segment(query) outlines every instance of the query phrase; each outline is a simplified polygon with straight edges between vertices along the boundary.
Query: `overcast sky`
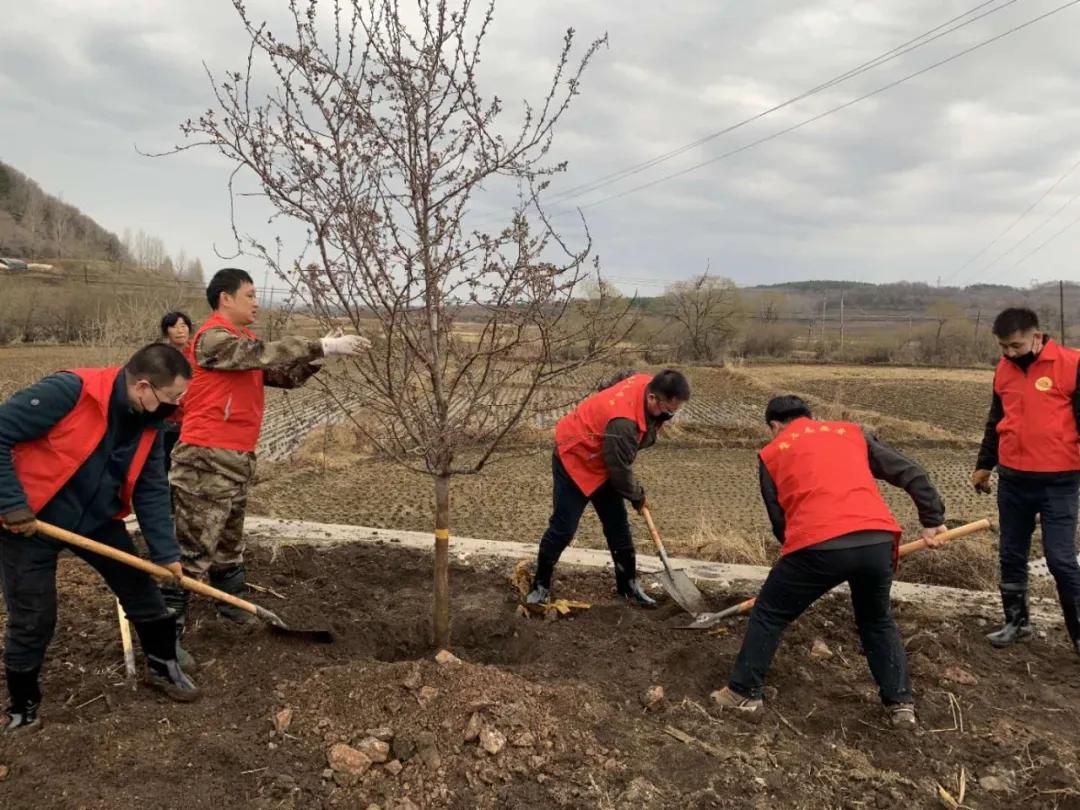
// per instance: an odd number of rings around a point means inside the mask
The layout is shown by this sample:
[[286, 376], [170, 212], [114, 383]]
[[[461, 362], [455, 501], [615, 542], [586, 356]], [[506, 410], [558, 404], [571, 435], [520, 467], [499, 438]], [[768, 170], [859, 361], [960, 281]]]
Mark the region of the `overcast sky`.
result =
[[[604, 269], [624, 289], [655, 295], [666, 281], [690, 276], [706, 266], [745, 285], [815, 278], [1015, 283], [1080, 277], [1080, 225], [1065, 229], [1080, 216], [1080, 168], [1068, 177], [983, 257], [965, 266], [1080, 159], [1080, 47], [1080, 5], [791, 133], [614, 200], [608, 197], [694, 166], [858, 97], [1064, 4], [1066, 0], [993, 0], [977, 13], [1002, 9], [926, 46], [648, 169], [580, 198]], [[119, 234], [128, 226], [161, 236], [170, 250], [200, 256], [209, 271], [224, 264], [213, 251], [231, 252], [226, 182], [230, 166], [208, 150], [155, 159], [138, 155], [182, 142], [178, 124], [212, 104], [203, 62], [214, 72], [242, 68], [247, 49], [236, 13], [228, 0], [37, 0], [33, 3], [0, 0], [0, 157]], [[502, 0], [485, 54], [484, 90], [509, 100], [535, 96], [549, 75], [565, 28], [573, 25], [583, 41], [608, 33], [610, 45], [599, 53], [555, 142], [556, 157], [570, 162], [556, 189], [567, 189], [652, 159], [803, 93], [973, 8], [979, 1], [885, 0], [850, 2], [835, 0], [675, 0], [665, 3], [630, 0]], [[267, 226], [259, 204], [239, 201], [239, 225], [260, 236], [296, 233], [285, 226]], [[283, 35], [285, 0], [247, 0], [249, 12]], [[258, 279], [263, 268], [245, 261]]]

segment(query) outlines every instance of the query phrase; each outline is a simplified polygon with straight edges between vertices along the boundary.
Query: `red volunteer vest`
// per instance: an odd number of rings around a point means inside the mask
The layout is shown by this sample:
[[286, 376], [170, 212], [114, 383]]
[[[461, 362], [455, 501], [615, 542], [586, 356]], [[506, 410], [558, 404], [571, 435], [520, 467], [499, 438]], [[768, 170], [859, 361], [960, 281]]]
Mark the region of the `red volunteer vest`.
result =
[[646, 374], [636, 374], [585, 399], [572, 411], [557, 422], [555, 430], [556, 450], [565, 469], [575, 483], [586, 496], [591, 496], [609, 477], [603, 460], [602, 449], [607, 423], [616, 418], [626, 418], [637, 422], [639, 443], [646, 433], [647, 427], [644, 408], [646, 388], [653, 376]]
[[[123, 368], [86, 368], [69, 370], [83, 380], [82, 392], [73, 409], [44, 435], [28, 442], [15, 444], [12, 453], [16, 475], [34, 512], [40, 511], [63, 487], [92, 454], [106, 434], [108, 422], [108, 409], [114, 383]], [[129, 514], [133, 490], [157, 435], [157, 428], [146, 428], [141, 436], [127, 474], [121, 497], [123, 509], [115, 518], [120, 519]]]
[[786, 527], [781, 553], [783, 555], [850, 533], [860, 531], [889, 531], [898, 539], [902, 531], [881, 495], [869, 466], [867, 444], [860, 427], [852, 423], [819, 421], [807, 418], [799, 418], [790, 423], [776, 438], [760, 451], [759, 455], [776, 487], [779, 502], [785, 513]]
[[998, 363], [994, 380], [994, 391], [1001, 399], [1004, 415], [997, 427], [999, 439], [998, 459], [1002, 465], [1025, 472], [1059, 472], [1080, 470], [1080, 441], [1072, 401], [1076, 386], [1080, 352], [1064, 347], [1049, 339], [1026, 373], [1004, 357]]
[[196, 362], [195, 349], [203, 333], [212, 328], [224, 328], [233, 334], [253, 340], [258, 340], [251, 331], [234, 325], [215, 312], [200, 328], [189, 345], [188, 357], [193, 369], [193, 377], [183, 400], [183, 416], [180, 441], [192, 445], [248, 452], [254, 451], [259, 437], [264, 411], [264, 378], [262, 369], [221, 371], [203, 368]]

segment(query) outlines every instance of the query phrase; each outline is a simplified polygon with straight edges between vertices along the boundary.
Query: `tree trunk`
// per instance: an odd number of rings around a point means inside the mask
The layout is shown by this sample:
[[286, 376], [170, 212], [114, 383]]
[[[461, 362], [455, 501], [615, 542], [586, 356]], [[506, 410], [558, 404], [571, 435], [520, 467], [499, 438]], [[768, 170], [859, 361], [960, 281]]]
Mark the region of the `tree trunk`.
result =
[[450, 479], [448, 475], [438, 475], [435, 479], [436, 510], [435, 535], [434, 608], [434, 636], [435, 646], [439, 649], [449, 648], [450, 634], [449, 575], [449, 485]]

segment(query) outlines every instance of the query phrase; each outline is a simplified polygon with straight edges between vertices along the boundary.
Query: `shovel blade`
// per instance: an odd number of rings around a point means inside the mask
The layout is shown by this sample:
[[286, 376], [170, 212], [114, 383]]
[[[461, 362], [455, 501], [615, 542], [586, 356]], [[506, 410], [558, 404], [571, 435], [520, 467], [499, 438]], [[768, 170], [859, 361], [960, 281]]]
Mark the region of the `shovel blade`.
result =
[[689, 613], [695, 615], [705, 612], [708, 609], [703, 596], [697, 587], [682, 570], [670, 571], [664, 571], [659, 574], [658, 578], [665, 590], [679, 606]]

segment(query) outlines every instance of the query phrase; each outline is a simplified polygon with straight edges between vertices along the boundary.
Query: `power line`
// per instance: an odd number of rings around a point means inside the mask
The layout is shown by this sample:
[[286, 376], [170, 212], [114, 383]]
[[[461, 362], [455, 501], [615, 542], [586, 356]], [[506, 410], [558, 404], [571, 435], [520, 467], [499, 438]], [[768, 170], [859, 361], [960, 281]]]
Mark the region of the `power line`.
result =
[[1048, 244], [1075, 226], [1080, 222], [1080, 217], [1078, 217], [1071, 222], [1049, 237], [1032, 250], [1015, 262], [1009, 269], [1015, 268], [1040, 251]]
[[946, 31], [940, 30], [969, 16], [998, 0], [986, 0], [973, 8], [888, 51], [798, 95], [727, 127], [705, 135], [691, 142], [653, 158], [552, 195], [548, 202], [556, 202], [581, 196], [658, 165], [717, 138], [757, 121], [771, 114], [902, 56], [1011, 5], [1018, 0], [1009, 0], [1002, 5], [989, 10]]
[[[1037, 206], [1080, 166], [1080, 160], [1078, 160], [1033, 202], [1007, 227], [978, 252], [944, 278], [947, 282], [983, 256], [1030, 214]], [[990, 265], [983, 268], [984, 272]]]
[[[577, 207], [583, 210], [610, 202], [682, 176], [790, 133], [907, 82], [1042, 21], [1077, 4], [1080, 0], [1072, 0], [1064, 4], [932, 64], [878, 88], [802, 121], [687, 168]], [[572, 209], [552, 214], [552, 217], [560, 217], [574, 212]]]

